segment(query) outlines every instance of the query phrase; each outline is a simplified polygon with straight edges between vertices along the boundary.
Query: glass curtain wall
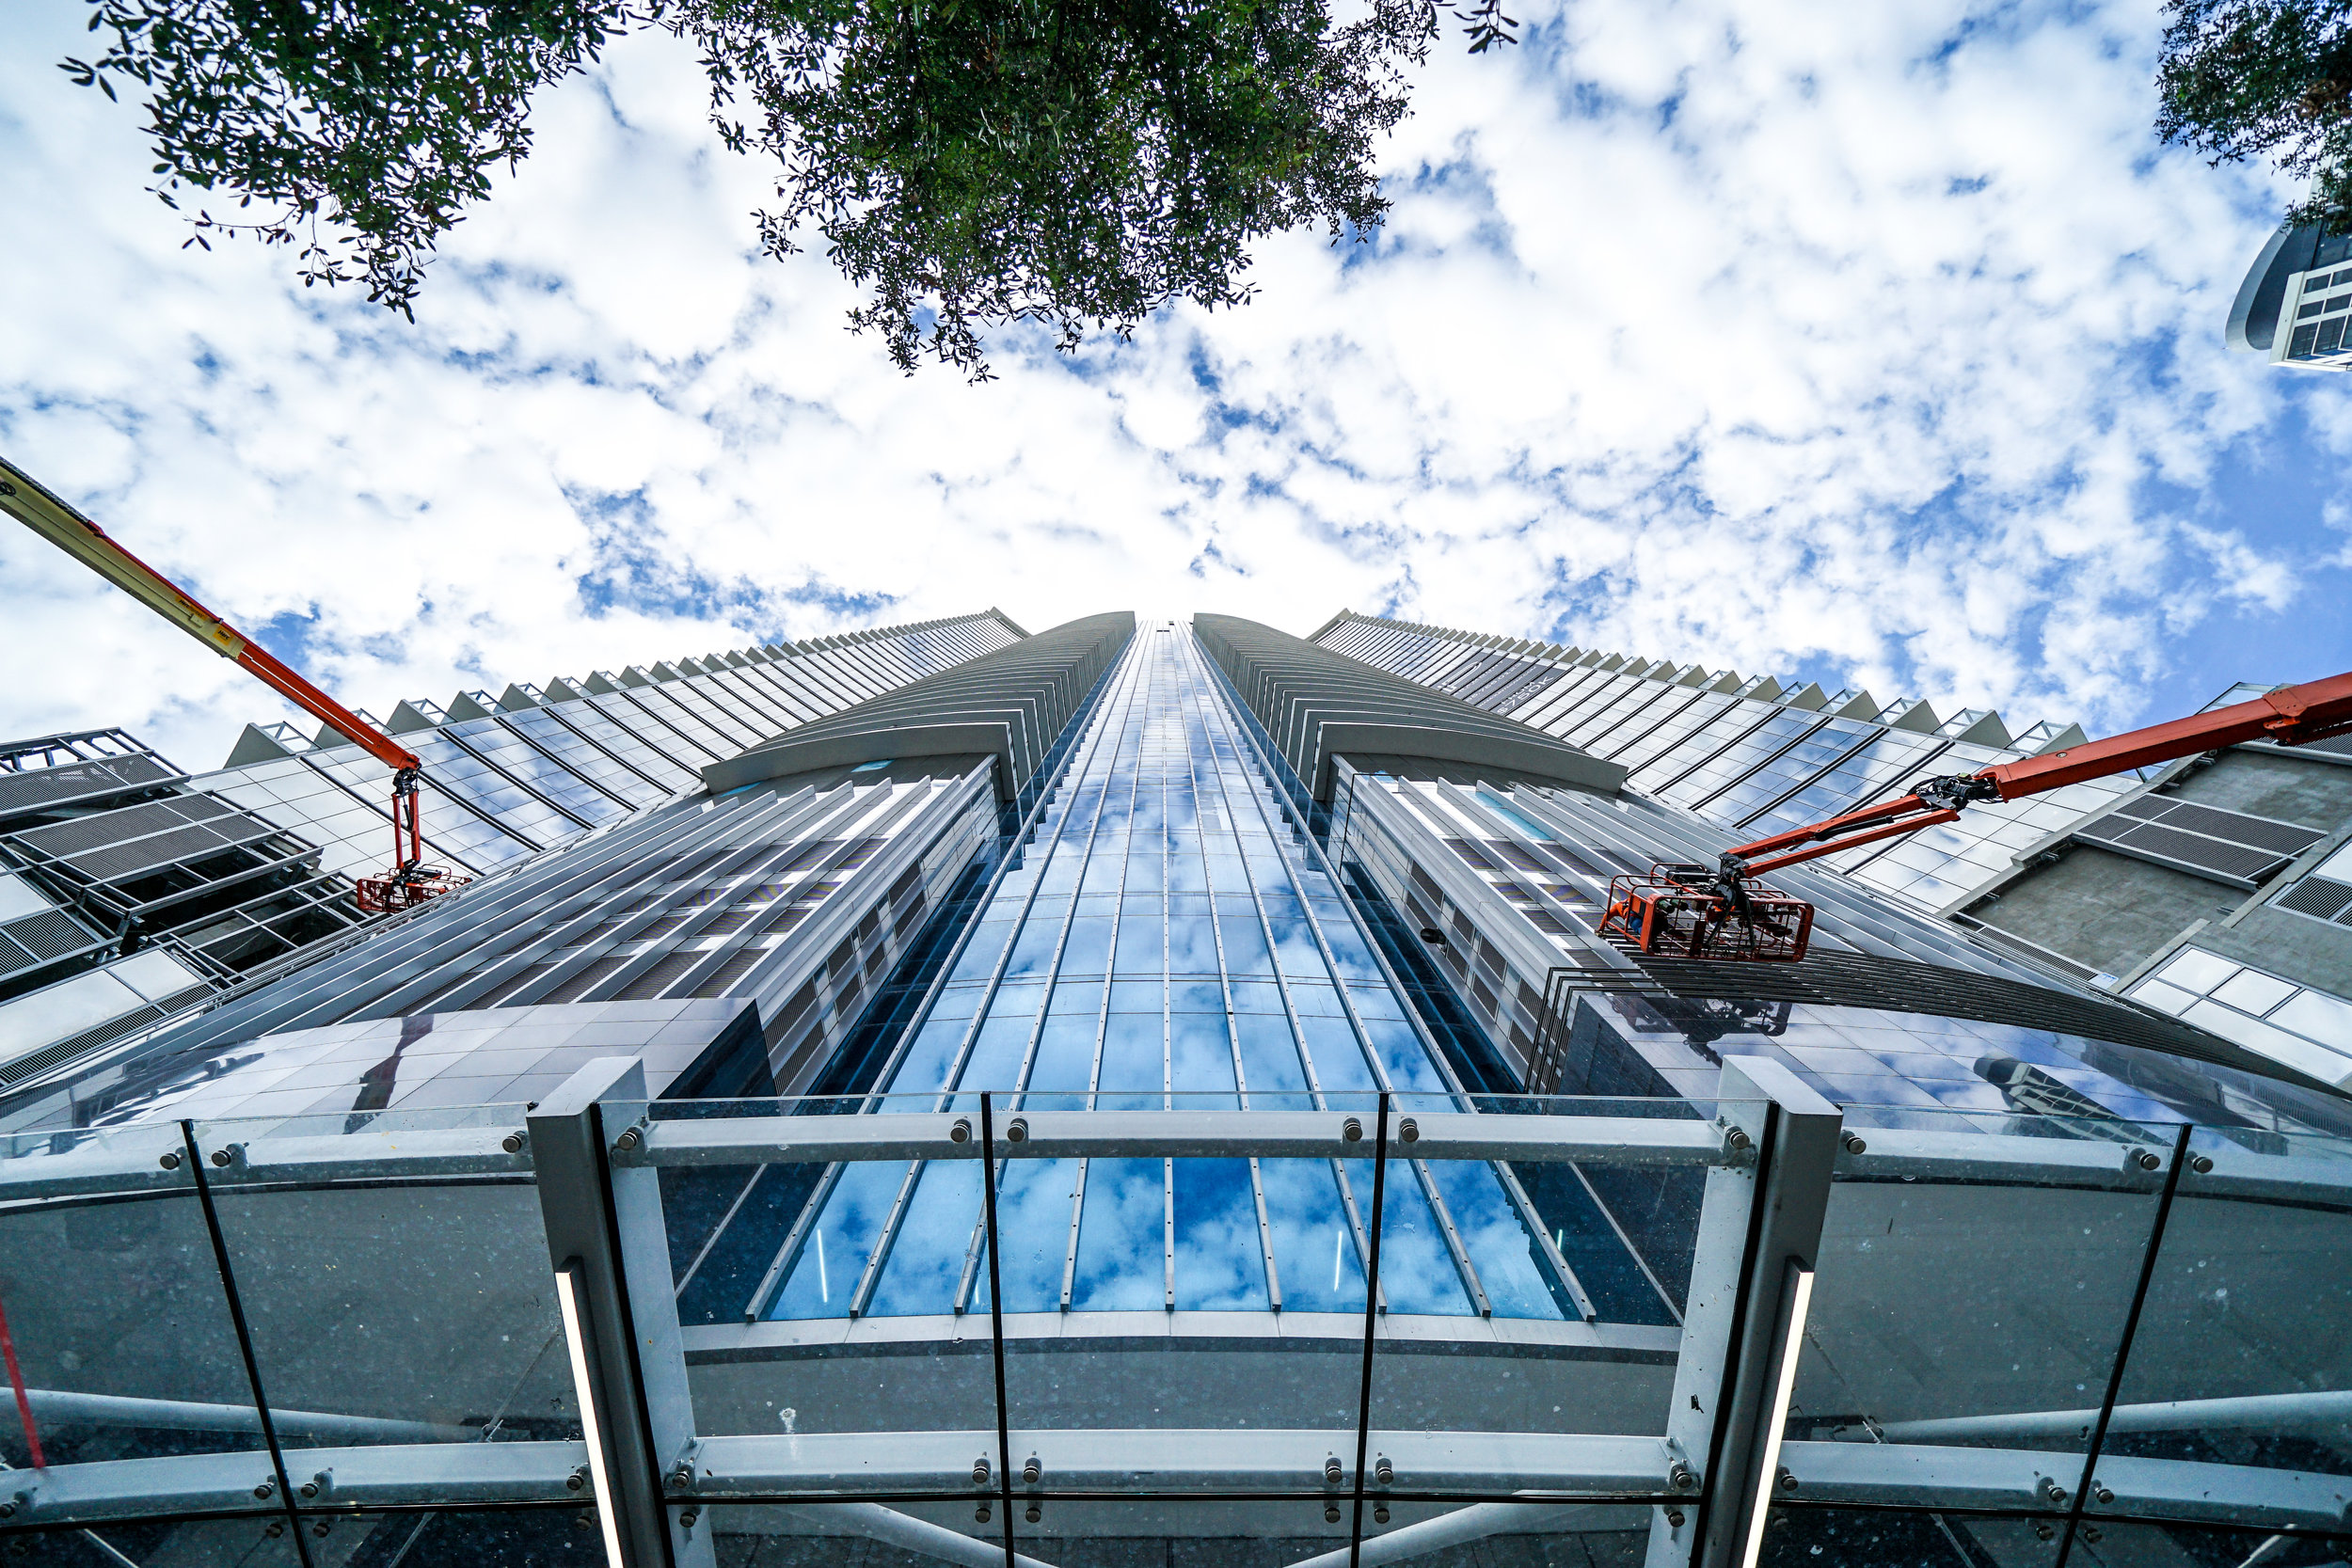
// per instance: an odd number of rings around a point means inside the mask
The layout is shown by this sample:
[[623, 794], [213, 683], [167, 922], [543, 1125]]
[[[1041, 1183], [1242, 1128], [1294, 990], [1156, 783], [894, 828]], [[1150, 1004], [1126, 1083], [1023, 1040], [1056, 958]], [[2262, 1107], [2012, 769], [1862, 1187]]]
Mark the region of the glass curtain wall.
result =
[[[882, 1074], [867, 1111], [977, 1109], [979, 1091], [994, 1090], [1001, 1116], [1025, 1109], [1371, 1109], [1382, 1088], [1427, 1109], [1454, 1108], [1457, 1086], [1413, 1024], [1338, 889], [1288, 824], [1187, 628], [1139, 627], [1024, 857], [998, 880], [945, 980]], [[1016, 1161], [1003, 1195], [1005, 1310], [1361, 1310], [1369, 1176], [1327, 1160]], [[925, 1171], [919, 1164], [846, 1167], [814, 1200], [821, 1206], [771, 1300], [753, 1304], [767, 1318], [951, 1313], [985, 1306], [985, 1273], [969, 1267], [981, 1185], [968, 1163]], [[1577, 1290], [1506, 1166], [1409, 1162], [1413, 1179], [1388, 1184], [1386, 1222], [1397, 1263], [1384, 1293], [1390, 1310], [1443, 1316], [1576, 1317]], [[851, 1294], [834, 1287], [845, 1248], [874, 1286]]]

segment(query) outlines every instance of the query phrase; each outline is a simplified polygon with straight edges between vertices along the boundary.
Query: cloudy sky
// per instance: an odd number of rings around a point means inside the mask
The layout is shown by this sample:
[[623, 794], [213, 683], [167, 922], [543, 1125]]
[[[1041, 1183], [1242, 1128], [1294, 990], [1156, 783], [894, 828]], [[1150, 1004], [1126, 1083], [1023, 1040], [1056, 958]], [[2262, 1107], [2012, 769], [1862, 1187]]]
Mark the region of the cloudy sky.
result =
[[[74, 0], [22, 0], [0, 10], [0, 449], [351, 704], [366, 705], [996, 605], [1033, 628], [1104, 608], [1240, 612], [1303, 633], [1342, 607], [1910, 695], [2110, 729], [2198, 705], [2236, 678], [2302, 679], [2352, 667], [2352, 513], [2333, 499], [2352, 440], [2352, 382], [2275, 371], [2219, 343], [2232, 294], [2289, 192], [2260, 169], [2210, 169], [2152, 139], [2156, 4], [1594, 0], [1528, 7], [1523, 48], [1473, 58], [1441, 46], [1383, 161], [1395, 216], [1376, 244], [1336, 251], [1308, 235], [1261, 247], [1256, 305], [1231, 314], [1175, 309], [1124, 344], [1057, 358], [1043, 342], [999, 337], [987, 387], [935, 370], [904, 380], [841, 322], [853, 301], [820, 257], [780, 265], [754, 254], [763, 169], [716, 145], [689, 47], [644, 36], [538, 103], [536, 154], [447, 245], [412, 326], [348, 293], [304, 292], [278, 253], [181, 248], [186, 230], [150, 196], [136, 119], [52, 68], [86, 39]], [[0, 532], [0, 610], [12, 649], [0, 737], [120, 722], [191, 767], [216, 765], [244, 721], [288, 716], [263, 690], [16, 528]]]

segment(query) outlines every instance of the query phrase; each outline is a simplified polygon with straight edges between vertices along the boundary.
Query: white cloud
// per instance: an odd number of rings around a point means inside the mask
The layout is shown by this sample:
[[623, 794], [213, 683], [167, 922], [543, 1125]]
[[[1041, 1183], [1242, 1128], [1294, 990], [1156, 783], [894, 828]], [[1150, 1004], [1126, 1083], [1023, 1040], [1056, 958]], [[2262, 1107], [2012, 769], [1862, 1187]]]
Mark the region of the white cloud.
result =
[[[542, 102], [533, 158], [453, 235], [411, 326], [350, 297], [301, 291], [278, 256], [233, 245], [207, 255], [147, 196], [135, 120], [48, 68], [80, 38], [72, 7], [50, 0], [0, 20], [0, 187], [21, 239], [0, 279], [0, 446], [235, 619], [300, 633], [289, 651], [347, 701], [365, 705], [996, 603], [1033, 627], [1105, 607], [1242, 612], [1304, 632], [1342, 606], [1983, 705], [2110, 723], [2135, 719], [2166, 672], [2212, 664], [2214, 686], [2242, 673], [2207, 609], [2278, 622], [2344, 593], [2342, 543], [2317, 515], [2245, 526], [2217, 477], [2233, 454], [2295, 440], [2297, 462], [2335, 465], [2352, 432], [2339, 389], [2221, 352], [2218, 326], [2280, 192], [2152, 147], [2153, 16], [2137, 8], [1587, 1], [1537, 14], [1521, 49], [1470, 59], [1443, 42], [1386, 158], [1396, 217], [1371, 248], [1287, 235], [1259, 246], [1259, 303], [1231, 313], [1175, 310], [1136, 336], [1062, 361], [1031, 338], [996, 343], [997, 383], [975, 389], [938, 371], [904, 380], [840, 324], [853, 298], [819, 259], [758, 259], [749, 218], [769, 181], [709, 137], [691, 52], [648, 36]], [[0, 698], [0, 734], [123, 721], [200, 766], [271, 701], [18, 531], [0, 543], [11, 626], [54, 656]]]

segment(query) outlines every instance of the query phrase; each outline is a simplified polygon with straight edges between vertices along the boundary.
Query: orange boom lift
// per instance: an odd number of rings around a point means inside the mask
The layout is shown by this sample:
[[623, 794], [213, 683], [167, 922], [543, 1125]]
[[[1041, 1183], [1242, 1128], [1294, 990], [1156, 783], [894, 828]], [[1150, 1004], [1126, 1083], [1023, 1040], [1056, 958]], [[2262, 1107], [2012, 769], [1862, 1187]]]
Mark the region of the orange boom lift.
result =
[[1613, 879], [1599, 935], [1641, 954], [1689, 959], [1793, 962], [1805, 956], [1814, 915], [1812, 905], [1753, 880], [1774, 870], [1952, 820], [1974, 802], [2016, 800], [2071, 784], [2258, 738], [2296, 746], [2352, 732], [2352, 673], [2278, 689], [2254, 700], [1968, 774], [1931, 778], [1899, 799], [1736, 847], [1714, 866], [1661, 863], [1647, 875]]
[[405, 909], [462, 885], [467, 879], [424, 864], [421, 822], [421, 760], [361, 717], [353, 713], [136, 558], [82, 514], [5, 459], [0, 459], [0, 508], [221, 656], [230, 658], [291, 702], [349, 737], [391, 769], [394, 864], [381, 876], [357, 881], [357, 902], [362, 912], [378, 913]]

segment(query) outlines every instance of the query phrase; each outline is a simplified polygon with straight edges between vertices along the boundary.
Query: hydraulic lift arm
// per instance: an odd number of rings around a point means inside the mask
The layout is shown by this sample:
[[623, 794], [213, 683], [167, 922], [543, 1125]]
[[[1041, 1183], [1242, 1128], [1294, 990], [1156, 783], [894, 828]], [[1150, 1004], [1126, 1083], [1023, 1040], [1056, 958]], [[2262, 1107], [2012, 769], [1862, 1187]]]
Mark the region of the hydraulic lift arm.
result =
[[142, 562], [87, 517], [6, 459], [0, 457], [0, 509], [226, 658], [231, 659], [288, 700], [348, 737], [393, 770], [391, 810], [396, 863], [385, 877], [359, 880], [358, 902], [369, 913], [405, 907], [459, 885], [442, 872], [423, 866], [420, 804], [422, 762], [416, 754], [339, 703]]
[[1971, 773], [1929, 779], [1898, 799], [1736, 847], [1716, 866], [1660, 865], [1648, 877], [1613, 879], [1600, 934], [1642, 952], [1686, 958], [1788, 961], [1803, 958], [1812, 922], [1812, 906], [1756, 884], [1753, 879], [1774, 870], [1959, 818], [1969, 804], [2012, 800], [2258, 738], [2295, 746], [2352, 732], [2352, 672], [2317, 681], [2281, 688], [2253, 700]]

